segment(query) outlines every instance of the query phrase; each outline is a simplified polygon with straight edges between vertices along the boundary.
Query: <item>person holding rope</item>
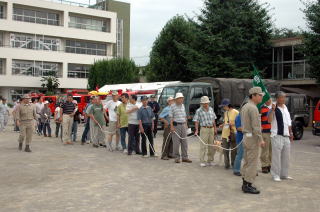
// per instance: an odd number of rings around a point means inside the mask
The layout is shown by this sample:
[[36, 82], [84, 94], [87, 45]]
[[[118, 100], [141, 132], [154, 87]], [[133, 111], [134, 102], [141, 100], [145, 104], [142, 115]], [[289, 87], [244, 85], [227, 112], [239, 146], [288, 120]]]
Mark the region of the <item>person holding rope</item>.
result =
[[155, 156], [153, 140], [153, 135], [152, 135], [154, 127], [154, 123], [153, 121], [155, 116], [150, 106], [148, 106], [148, 98], [149, 97], [145, 96], [141, 98], [142, 104], [142, 105], [138, 111], [137, 116], [137, 117], [139, 121], [139, 129], [141, 134], [142, 140], [141, 144], [142, 154], [143, 157], [146, 158], [148, 157], [147, 153], [146, 138], [148, 136], [150, 157], [154, 157]]
[[224, 108], [224, 123], [219, 127], [221, 128], [222, 126], [222, 144], [223, 148], [228, 149], [233, 149], [231, 152], [231, 162], [230, 159], [230, 150], [224, 150], [224, 155], [225, 169], [229, 169], [230, 167], [230, 161], [232, 167], [234, 166], [234, 162], [237, 152], [238, 151], [234, 148], [236, 147], [236, 143], [235, 134], [236, 134], [235, 121], [236, 116], [239, 114], [239, 111], [233, 108], [231, 104], [229, 99], [223, 99], [222, 104], [219, 106]]
[[261, 130], [261, 126], [260, 115], [258, 110], [257, 105], [262, 102], [262, 99], [264, 95], [260, 87], [254, 87], [249, 90], [249, 101], [241, 110], [241, 122], [243, 127], [242, 131], [244, 135], [243, 143], [244, 151], [244, 164], [241, 170], [241, 173], [243, 177], [243, 181], [242, 190], [245, 193], [254, 194], [258, 194], [261, 192], [251, 185], [253, 184], [257, 175], [257, 169], [259, 157], [259, 150], [260, 146], [264, 147], [264, 143]]
[[170, 119], [171, 119], [170, 123], [171, 133], [173, 133], [172, 137], [173, 141], [173, 150], [175, 159], [175, 163], [180, 163], [180, 153], [179, 149], [181, 144], [182, 162], [191, 163], [193, 162], [188, 158], [187, 150], [188, 152], [188, 144], [186, 139], [187, 135], [187, 117], [185, 109], [183, 102], [184, 102], [184, 97], [182, 93], [178, 92], [177, 94], [176, 92], [175, 103], [171, 107], [169, 114]]
[[[200, 137], [203, 141], [206, 144], [200, 143], [200, 165], [201, 167], [212, 166], [214, 165], [213, 160], [214, 162], [214, 154], [215, 154], [213, 146], [209, 146], [204, 144], [214, 145], [214, 136], [217, 135], [217, 130], [215, 120], [217, 118], [215, 113], [212, 108], [212, 107], [209, 106], [210, 101], [208, 97], [206, 96], [202, 96], [200, 100], [200, 103], [201, 107], [197, 110], [193, 119], [195, 123], [195, 135], [197, 136], [199, 132], [199, 123], [200, 125]], [[205, 161], [205, 157], [207, 153], [207, 161]]]
[[173, 150], [172, 135], [170, 132], [170, 121], [169, 112], [171, 108], [171, 106], [174, 102], [174, 98], [173, 97], [169, 97], [167, 100], [168, 105], [163, 109], [159, 116], [160, 120], [164, 123], [164, 128], [163, 139], [162, 152], [161, 159], [164, 160], [169, 160], [169, 158], [173, 158]]
[[129, 100], [130, 104], [127, 105], [127, 109], [126, 112], [128, 115], [128, 132], [129, 136], [128, 143], [128, 155], [136, 154], [140, 155], [141, 154], [140, 149], [140, 141], [139, 126], [139, 122], [137, 117], [137, 113], [139, 109], [139, 108], [136, 102], [137, 100], [137, 96], [133, 94], [132, 93]]
[[106, 122], [105, 117], [107, 117], [106, 112], [103, 108], [103, 107], [99, 98], [95, 96], [92, 100], [92, 107], [91, 105], [89, 112], [88, 110], [88, 115], [93, 124], [92, 128], [92, 132], [90, 132], [91, 137], [93, 142], [93, 147], [98, 148], [100, 143], [103, 144], [105, 144], [105, 133], [104, 133], [106, 126]]

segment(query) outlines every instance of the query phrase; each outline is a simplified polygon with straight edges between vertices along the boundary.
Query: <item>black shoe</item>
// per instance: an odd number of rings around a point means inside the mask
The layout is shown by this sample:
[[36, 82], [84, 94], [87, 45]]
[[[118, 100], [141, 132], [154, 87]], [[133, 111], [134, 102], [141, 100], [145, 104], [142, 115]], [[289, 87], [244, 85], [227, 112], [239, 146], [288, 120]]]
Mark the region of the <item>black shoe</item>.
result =
[[237, 176], [242, 176], [240, 172], [234, 172], [233, 174]]
[[21, 152], [23, 145], [22, 143], [19, 143], [19, 149]]
[[271, 170], [271, 166], [266, 167], [268, 168], [268, 171], [270, 174]]
[[93, 147], [98, 148], [99, 148], [99, 145], [95, 144], [93, 144]]
[[29, 146], [30, 145], [26, 145], [25, 150], [25, 152], [32, 152]]
[[262, 167], [262, 173], [266, 174], [269, 173], [269, 168], [267, 167]]
[[226, 167], [225, 165], [225, 169], [229, 169], [231, 167], [227, 165]]
[[249, 183], [247, 185], [243, 185], [242, 188], [242, 189], [244, 193], [255, 194], [260, 194], [260, 191], [258, 190]]

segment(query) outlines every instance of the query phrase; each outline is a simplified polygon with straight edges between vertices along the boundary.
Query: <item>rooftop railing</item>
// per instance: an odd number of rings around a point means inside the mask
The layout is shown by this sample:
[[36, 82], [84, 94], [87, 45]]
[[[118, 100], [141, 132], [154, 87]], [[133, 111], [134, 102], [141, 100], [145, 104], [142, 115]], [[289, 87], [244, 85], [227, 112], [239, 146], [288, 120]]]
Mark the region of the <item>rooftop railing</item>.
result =
[[104, 10], [105, 6], [105, 1], [103, 0], [87, 0], [87, 3], [82, 3], [74, 1], [64, 0], [44, 0], [47, 1], [58, 3], [69, 5], [81, 7], [89, 8], [93, 9]]

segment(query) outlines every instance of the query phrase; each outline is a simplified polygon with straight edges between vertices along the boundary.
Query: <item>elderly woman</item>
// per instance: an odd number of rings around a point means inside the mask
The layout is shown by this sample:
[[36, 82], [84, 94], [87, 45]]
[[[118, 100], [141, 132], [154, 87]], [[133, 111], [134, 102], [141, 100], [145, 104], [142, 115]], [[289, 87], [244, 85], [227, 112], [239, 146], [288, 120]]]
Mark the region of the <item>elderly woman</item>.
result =
[[283, 91], [278, 91], [275, 96], [276, 100], [276, 104], [272, 104], [272, 110], [268, 116], [269, 123], [271, 123], [271, 133], [272, 153], [271, 174], [274, 181], [279, 182], [283, 179], [287, 179], [291, 180], [294, 178], [289, 177], [288, 172], [289, 167], [290, 149], [290, 141], [293, 142], [293, 135], [291, 127], [291, 119], [290, 114], [285, 104], [286, 99], [286, 95]]

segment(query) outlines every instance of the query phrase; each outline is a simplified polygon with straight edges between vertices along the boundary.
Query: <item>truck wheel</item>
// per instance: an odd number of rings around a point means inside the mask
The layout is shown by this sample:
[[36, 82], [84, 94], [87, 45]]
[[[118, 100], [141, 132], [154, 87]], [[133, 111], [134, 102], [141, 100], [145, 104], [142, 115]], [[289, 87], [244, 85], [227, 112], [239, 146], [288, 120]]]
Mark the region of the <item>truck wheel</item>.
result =
[[303, 136], [304, 131], [303, 126], [303, 124], [299, 121], [295, 121], [293, 125], [293, 135], [295, 140], [301, 140]]

